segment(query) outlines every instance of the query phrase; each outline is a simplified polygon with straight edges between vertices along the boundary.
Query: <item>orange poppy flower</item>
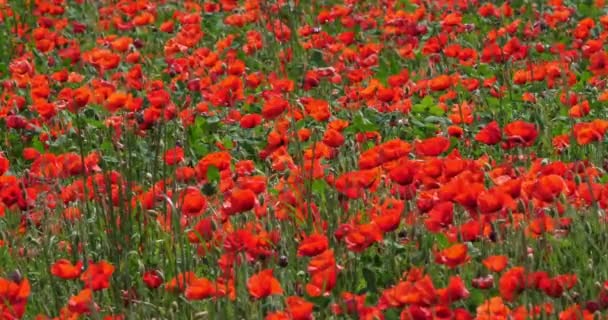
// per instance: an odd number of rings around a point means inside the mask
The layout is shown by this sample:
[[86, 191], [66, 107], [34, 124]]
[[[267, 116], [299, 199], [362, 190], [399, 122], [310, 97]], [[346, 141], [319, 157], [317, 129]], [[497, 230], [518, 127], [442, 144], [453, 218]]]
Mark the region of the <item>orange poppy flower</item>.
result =
[[28, 298], [30, 294], [31, 287], [28, 279], [22, 279], [18, 281], [0, 278], [0, 315], [9, 319], [21, 319], [25, 312]]
[[450, 76], [446, 75], [441, 75], [437, 77], [430, 80], [429, 87], [430, 85], [431, 90], [436, 91], [442, 91], [448, 89], [452, 84], [452, 79]]
[[57, 277], [64, 279], [75, 279], [81, 276], [83, 263], [80, 261], [73, 265], [69, 260], [65, 259], [58, 259], [51, 267], [51, 274]]
[[380, 159], [383, 163], [401, 158], [407, 156], [411, 151], [412, 147], [408, 142], [398, 139], [391, 139], [393, 140], [386, 141], [378, 146], [378, 151]]
[[511, 311], [504, 303], [503, 299], [500, 297], [493, 297], [481, 304], [476, 310], [477, 314], [475, 320], [505, 320], [509, 319]]
[[355, 252], [362, 252], [374, 243], [379, 242], [383, 239], [382, 232], [380, 228], [374, 223], [365, 224], [359, 225], [352, 229], [348, 233], [344, 239], [349, 250]]
[[188, 285], [189, 285], [197, 279], [195, 274], [191, 271], [187, 271], [179, 274], [167, 282], [165, 285], [166, 290], [172, 292], [180, 292], [185, 290]]
[[312, 315], [314, 304], [300, 297], [296, 296], [291, 296], [286, 298], [286, 310], [291, 320], [309, 320], [313, 318]]
[[402, 305], [410, 304], [418, 306], [427, 307], [436, 303], [439, 296], [430, 276], [428, 275], [424, 275], [419, 279], [408, 279], [407, 281], [403, 281], [396, 285], [395, 290], [395, 295], [398, 302]]
[[578, 304], [574, 304], [558, 314], [559, 320], [591, 320], [596, 319], [596, 315], [590, 311], [586, 309], [582, 309]]
[[128, 51], [130, 47], [133, 43], [133, 39], [129, 37], [121, 37], [112, 41], [110, 44], [112, 48], [113, 49], [120, 52], [124, 52]]
[[307, 113], [315, 120], [320, 122], [327, 121], [331, 115], [330, 111], [329, 104], [326, 100], [316, 99], [301, 99]]
[[502, 255], [499, 255], [495, 256], [491, 256], [483, 260], [483, 265], [489, 270], [493, 272], [500, 272], [506, 267], [508, 262], [508, 258], [506, 256]]
[[90, 314], [93, 310], [97, 309], [97, 307], [93, 300], [93, 291], [90, 289], [85, 289], [81, 291], [76, 295], [71, 297], [68, 301], [68, 305], [67, 306], [69, 311], [78, 314]]
[[586, 100], [581, 103], [577, 104], [573, 106], [569, 109], [569, 116], [573, 118], [581, 118], [590, 113], [591, 108], [590, 107], [588, 100]]
[[188, 284], [185, 290], [184, 294], [187, 300], [199, 300], [206, 299], [212, 297], [215, 293], [215, 287], [214, 283], [209, 280], [205, 278], [197, 278]]
[[550, 202], [554, 200], [565, 189], [566, 185], [564, 179], [558, 175], [554, 174], [544, 176], [540, 177], [534, 185], [535, 186], [533, 190], [532, 194], [535, 198], [546, 202]]
[[274, 278], [272, 269], [267, 269], [253, 275], [248, 279], [247, 283], [247, 287], [249, 292], [251, 296], [257, 299], [261, 299], [267, 297], [271, 295], [279, 295], [283, 293], [283, 291], [278, 280]]
[[115, 269], [113, 265], [103, 260], [97, 263], [91, 263], [85, 272], [81, 274], [80, 279], [85, 283], [85, 288], [89, 288], [95, 291], [103, 290], [109, 287], [110, 279]]
[[113, 112], [117, 111], [119, 109], [123, 108], [127, 103], [129, 99], [129, 97], [126, 93], [120, 92], [113, 92], [107, 99], [105, 104], [104, 105], [108, 111]]
[[451, 246], [437, 253], [436, 254], [435, 261], [440, 264], [444, 264], [450, 268], [454, 268], [459, 266], [469, 261], [471, 256], [468, 256], [468, 248], [465, 244], [459, 243]]

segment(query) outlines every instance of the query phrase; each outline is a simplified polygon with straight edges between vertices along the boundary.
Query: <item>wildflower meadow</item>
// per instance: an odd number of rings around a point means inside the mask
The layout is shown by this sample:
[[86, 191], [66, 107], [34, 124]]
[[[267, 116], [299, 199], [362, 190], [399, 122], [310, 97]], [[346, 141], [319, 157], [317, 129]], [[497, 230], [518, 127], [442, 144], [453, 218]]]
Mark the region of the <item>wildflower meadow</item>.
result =
[[445, 320], [608, 319], [608, 2], [597, 0], [0, 0], [0, 320], [256, 319], [265, 320], [359, 319], [370, 320]]

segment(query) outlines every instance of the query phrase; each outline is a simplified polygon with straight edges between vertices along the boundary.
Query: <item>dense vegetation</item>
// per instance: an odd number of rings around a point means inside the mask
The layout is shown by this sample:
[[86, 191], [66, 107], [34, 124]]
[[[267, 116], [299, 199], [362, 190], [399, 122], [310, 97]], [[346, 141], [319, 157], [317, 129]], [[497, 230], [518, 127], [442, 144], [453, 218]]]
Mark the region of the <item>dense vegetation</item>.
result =
[[605, 133], [608, 129], [608, 8], [603, 1], [361, 0], [238, 0], [204, 1], [160, 0], [0, 0], [0, 319], [405, 319], [593, 319], [608, 309], [608, 163]]

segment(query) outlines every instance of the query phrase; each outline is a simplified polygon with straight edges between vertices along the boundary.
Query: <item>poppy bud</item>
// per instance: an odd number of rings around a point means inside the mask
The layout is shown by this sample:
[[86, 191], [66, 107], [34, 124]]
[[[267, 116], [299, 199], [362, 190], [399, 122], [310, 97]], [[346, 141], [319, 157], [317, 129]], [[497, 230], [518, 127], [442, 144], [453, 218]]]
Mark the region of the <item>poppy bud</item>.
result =
[[8, 277], [9, 278], [14, 282], [17, 283], [21, 283], [21, 282], [23, 279], [23, 277], [20, 271], [19, 270], [15, 270], [11, 272]]
[[281, 255], [279, 259], [279, 263], [278, 263], [280, 267], [287, 267], [288, 265], [288, 257], [284, 255]]

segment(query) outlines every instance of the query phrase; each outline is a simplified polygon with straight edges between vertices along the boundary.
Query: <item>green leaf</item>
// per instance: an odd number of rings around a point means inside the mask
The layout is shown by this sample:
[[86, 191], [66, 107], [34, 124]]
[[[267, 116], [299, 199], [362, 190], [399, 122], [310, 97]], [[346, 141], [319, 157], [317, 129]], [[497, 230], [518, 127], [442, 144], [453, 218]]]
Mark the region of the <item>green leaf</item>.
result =
[[326, 65], [325, 61], [323, 59], [323, 55], [321, 51], [317, 50], [312, 50], [311, 56], [310, 59], [311, 64], [316, 67], [325, 67]]
[[425, 118], [424, 117], [424, 122], [429, 123], [435, 123], [446, 124], [450, 121], [444, 117], [436, 116], [429, 116]]
[[376, 292], [377, 288], [376, 281], [376, 276], [374, 272], [370, 269], [366, 267], [363, 270], [363, 276], [366, 282], [366, 287], [368, 292]]
[[447, 236], [441, 233], [437, 234], [436, 234], [434, 238], [435, 238], [435, 243], [437, 243], [440, 248], [446, 248], [449, 246], [449, 242]]
[[41, 142], [37, 136], [35, 136], [32, 140], [32, 147], [35, 149], [40, 152], [44, 152], [44, 146], [42, 142]]
[[369, 132], [378, 130], [378, 126], [376, 125], [372, 122], [364, 118], [362, 114], [360, 113], [355, 116], [353, 120], [353, 124], [347, 128], [346, 133]]
[[441, 116], [445, 113], [443, 109], [441, 109], [438, 105], [434, 105], [430, 107], [429, 108], [429, 113], [435, 116]]
[[425, 113], [427, 108], [425, 105], [421, 104], [416, 104], [412, 106], [412, 112], [417, 113]]
[[206, 171], [207, 181], [210, 182], [219, 182], [220, 178], [220, 173], [218, 168], [212, 165], [211, 165], [207, 167], [207, 173]]
[[428, 95], [421, 100], [420, 104], [426, 107], [430, 107], [434, 105], [434, 100], [432, 96]]
[[495, 108], [499, 107], [500, 103], [500, 102], [497, 98], [493, 97], [486, 97], [487, 102], [489, 107], [491, 108]]
[[230, 149], [234, 147], [233, 141], [229, 137], [225, 137], [222, 141], [222, 143], [226, 148]]
[[485, 299], [485, 295], [484, 294], [481, 290], [473, 289], [472, 291], [471, 289], [471, 294], [469, 298], [470, 303], [475, 306], [477, 306], [482, 305]]
[[314, 180], [312, 184], [312, 190], [314, 193], [321, 194], [325, 194], [325, 192], [327, 189], [327, 183], [322, 179], [316, 179], [318, 180]]

